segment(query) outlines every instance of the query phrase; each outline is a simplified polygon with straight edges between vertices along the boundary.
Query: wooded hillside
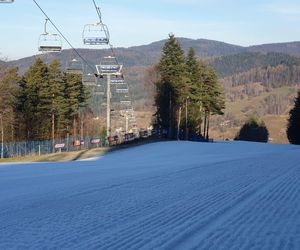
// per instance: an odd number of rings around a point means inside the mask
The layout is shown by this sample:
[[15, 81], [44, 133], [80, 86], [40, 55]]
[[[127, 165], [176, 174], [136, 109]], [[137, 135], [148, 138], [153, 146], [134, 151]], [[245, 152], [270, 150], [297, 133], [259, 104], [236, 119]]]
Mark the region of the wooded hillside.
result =
[[[268, 120], [279, 119], [278, 124], [281, 124], [279, 129], [284, 129], [287, 116], [300, 83], [300, 42], [261, 45], [246, 47], [238, 46], [216, 41], [201, 39], [196, 40], [183, 38], [179, 38], [178, 40], [186, 54], [189, 47], [193, 47], [197, 57], [202, 59], [207, 63], [214, 68], [220, 78], [220, 82], [225, 90], [227, 104], [224, 117], [212, 122], [212, 126], [218, 136], [222, 133], [222, 137], [232, 137], [238, 128], [245, 120], [250, 115], [257, 115], [260, 119], [266, 117], [266, 122], [268, 126]], [[147, 89], [144, 84], [146, 74], [150, 66], [158, 62], [161, 54], [162, 47], [166, 40], [163, 40], [146, 45], [127, 48], [117, 48], [116, 52], [120, 61], [124, 66], [125, 78], [129, 85], [132, 96], [135, 101], [135, 106], [136, 110], [150, 113], [144, 119], [148, 121], [142, 124], [147, 124], [150, 120], [153, 107], [153, 98]], [[43, 61], [48, 63], [55, 59], [60, 60], [63, 71], [70, 60], [74, 57], [74, 53], [70, 50], [64, 50], [59, 54], [50, 54], [42, 55]], [[99, 64], [102, 57], [108, 55], [108, 50], [79, 49], [79, 52], [92, 64]], [[10, 66], [18, 66], [21, 75], [33, 64], [35, 58], [34, 56], [6, 63]], [[271, 130], [270, 138], [274, 137]], [[284, 142], [286, 138], [278, 140]], [[231, 124], [225, 126], [219, 124]], [[270, 122], [271, 126], [274, 122]]]

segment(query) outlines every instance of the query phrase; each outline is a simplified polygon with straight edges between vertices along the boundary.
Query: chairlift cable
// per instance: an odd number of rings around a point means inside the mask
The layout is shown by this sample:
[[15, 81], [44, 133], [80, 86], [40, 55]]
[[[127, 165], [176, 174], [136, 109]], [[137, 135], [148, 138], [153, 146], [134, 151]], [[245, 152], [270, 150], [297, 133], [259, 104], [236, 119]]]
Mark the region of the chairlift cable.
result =
[[33, 1], [40, 10], [45, 16], [48, 20], [53, 26], [62, 37], [75, 52], [89, 67], [94, 73], [94, 67], [91, 66], [80, 54], [73, 46], [69, 41], [58, 28], [46, 13], [36, 1], [37, 0], [33, 0]]
[[100, 23], [102, 23], [102, 17], [100, 8], [97, 6], [95, 0], [93, 0], [94, 6], [98, 15], [99, 19], [100, 19]]

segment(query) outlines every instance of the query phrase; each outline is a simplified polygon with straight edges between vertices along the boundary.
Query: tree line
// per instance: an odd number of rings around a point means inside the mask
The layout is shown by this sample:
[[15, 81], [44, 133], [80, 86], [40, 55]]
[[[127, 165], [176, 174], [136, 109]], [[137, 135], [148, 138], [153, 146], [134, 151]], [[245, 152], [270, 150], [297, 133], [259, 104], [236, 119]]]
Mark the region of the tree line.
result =
[[3, 132], [5, 135], [4, 141], [39, 140], [45, 140], [59, 138], [64, 138], [70, 135], [76, 138], [82, 109], [86, 107], [89, 99], [89, 90], [85, 88], [79, 75], [65, 73], [60, 70], [61, 66], [59, 60], [53, 60], [50, 64], [46, 64], [38, 57], [33, 65], [25, 72], [23, 76], [18, 76], [18, 68], [8, 69], [3, 67], [0, 71], [0, 116], [2, 119]]
[[186, 57], [180, 44], [174, 35], [169, 35], [169, 38], [164, 45], [159, 63], [149, 70], [148, 75], [152, 80], [145, 81], [154, 83], [154, 99], [156, 110], [153, 121], [154, 125], [162, 129], [167, 129], [169, 138], [180, 138], [180, 131], [186, 127], [192, 132], [207, 139], [209, 138], [209, 123], [211, 115], [217, 114], [222, 115], [225, 104], [223, 92], [221, 87], [218, 82], [218, 78], [216, 72], [202, 61], [197, 59], [193, 47], [189, 50]]

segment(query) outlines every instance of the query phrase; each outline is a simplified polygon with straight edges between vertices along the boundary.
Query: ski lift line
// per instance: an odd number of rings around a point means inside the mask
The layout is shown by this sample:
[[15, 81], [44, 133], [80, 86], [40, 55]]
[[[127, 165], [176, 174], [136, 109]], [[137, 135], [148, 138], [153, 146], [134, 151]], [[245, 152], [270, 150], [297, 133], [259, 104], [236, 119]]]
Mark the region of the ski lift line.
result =
[[[114, 58], [116, 63], [119, 67], [121, 70], [121, 65], [118, 60], [113, 46], [110, 39], [108, 39], [108, 44], [110, 48], [112, 55]], [[121, 100], [121, 104], [130, 105], [132, 105], [132, 97], [130, 92], [129, 91], [129, 86], [127, 82], [126, 84], [124, 80], [125, 87], [126, 85], [127, 87], [127, 91], [126, 92], [129, 96], [129, 100]], [[104, 24], [102, 22], [102, 16], [100, 8], [97, 6], [95, 0], [93, 0], [94, 6], [98, 15], [100, 23], [100, 24]], [[109, 36], [109, 31], [107, 27], [105, 25], [106, 29], [105, 32], [107, 39]], [[134, 110], [132, 106], [132, 111], [134, 114]], [[137, 122], [135, 121], [129, 121], [132, 122]], [[98, 72], [98, 69], [97, 70]], [[123, 89], [122, 90], [123, 92]]]
[[75, 52], [92, 70], [94, 73], [94, 67], [91, 66], [80, 54], [73, 46], [69, 41], [58, 28], [53, 22], [50, 18], [37, 2], [38, 1], [34, 0], [33, 1], [40, 10], [45, 16], [48, 20], [53, 26], [61, 36]]

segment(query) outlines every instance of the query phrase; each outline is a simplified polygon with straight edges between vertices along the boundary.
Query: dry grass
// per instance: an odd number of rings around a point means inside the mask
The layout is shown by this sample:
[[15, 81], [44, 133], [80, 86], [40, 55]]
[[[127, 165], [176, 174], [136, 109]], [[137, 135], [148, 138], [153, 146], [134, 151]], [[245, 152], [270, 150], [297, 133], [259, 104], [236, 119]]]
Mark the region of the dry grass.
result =
[[42, 155], [41, 156], [35, 155], [23, 157], [10, 158], [0, 159], [0, 163], [15, 162], [54, 162], [71, 161], [99, 156], [104, 154], [108, 152], [110, 148], [96, 148], [94, 149], [77, 151], [67, 152], [57, 153]]
[[[235, 119], [241, 121], [243, 124], [249, 116], [254, 115], [259, 111], [264, 110], [263, 103], [264, 98], [270, 95], [275, 94], [288, 94], [292, 97], [294, 92], [294, 88], [288, 86], [274, 89], [270, 92], [266, 92], [258, 96], [237, 101], [233, 102], [226, 102], [226, 108], [225, 113], [230, 113], [234, 115]], [[265, 122], [269, 132], [269, 136], [270, 142], [275, 143], [288, 143], [286, 135], [286, 128], [288, 116], [288, 112], [291, 107], [288, 107], [286, 111], [286, 115], [264, 115], [260, 118]], [[224, 132], [220, 132], [220, 127], [216, 127], [211, 130], [210, 136], [216, 139], [223, 139], [228, 138], [233, 139], [241, 127], [233, 127], [229, 128]]]
[[245, 119], [247, 115], [252, 113], [252, 114], [260, 110], [265, 108], [261, 105], [263, 105], [263, 101], [266, 97], [270, 95], [283, 94], [288, 94], [294, 91], [292, 87], [282, 87], [280, 88], [276, 88], [269, 92], [265, 92], [262, 94], [258, 96], [236, 101], [234, 102], [226, 102], [226, 113], [231, 113], [235, 115], [236, 117], [241, 119]]

